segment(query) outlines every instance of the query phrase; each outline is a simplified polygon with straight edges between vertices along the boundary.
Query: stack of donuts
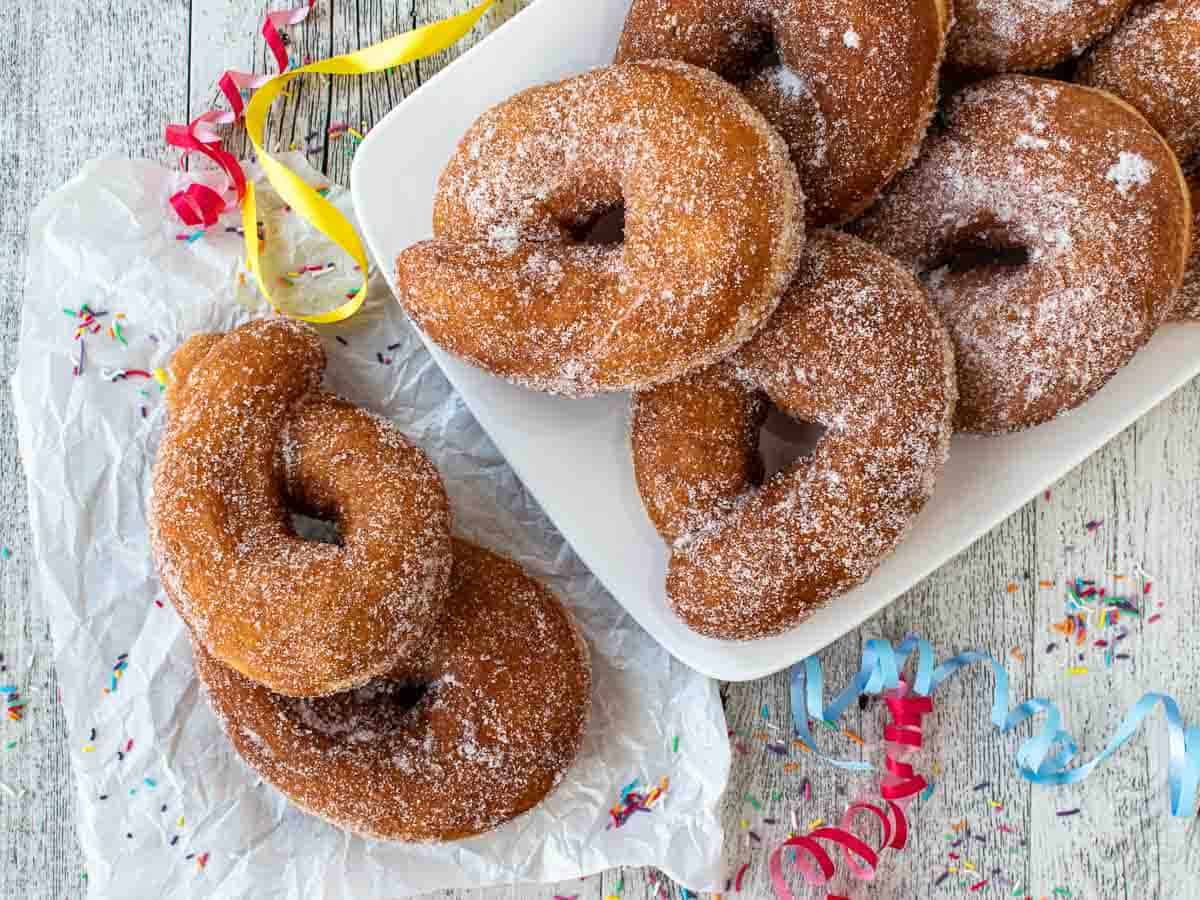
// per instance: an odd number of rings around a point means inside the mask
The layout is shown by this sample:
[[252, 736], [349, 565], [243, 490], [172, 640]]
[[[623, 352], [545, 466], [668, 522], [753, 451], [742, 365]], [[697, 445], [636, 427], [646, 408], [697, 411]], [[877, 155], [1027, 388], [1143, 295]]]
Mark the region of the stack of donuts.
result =
[[[442, 482], [432, 462], [388, 422], [321, 390], [326, 351], [313, 328], [281, 318], [253, 322], [228, 333], [193, 336], [174, 354], [168, 401], [169, 421], [155, 464], [150, 519], [153, 551], [162, 584], [190, 631], [198, 673], [234, 747], [254, 770], [301, 808], [361, 835], [401, 841], [449, 841], [488, 831], [532, 808], [558, 785], [580, 749], [588, 716], [591, 678], [587, 649], [567, 609], [514, 563], [451, 536], [451, 515]], [[338, 535], [332, 541], [307, 540], [298, 532], [296, 514], [332, 523]]]
[[[463, 137], [438, 182], [431, 239], [403, 250], [396, 263], [397, 297], [415, 323], [443, 349], [523, 387], [573, 397], [630, 390], [632, 465], [647, 514], [671, 550], [666, 592], [672, 608], [694, 631], [718, 639], [755, 640], [793, 628], [826, 602], [866, 580], [901, 540], [935, 488], [955, 431], [992, 435], [1036, 427], [1085, 403], [1171, 319], [1200, 319], [1200, 267], [1192, 257], [1194, 171], [1200, 146], [1200, 0], [894, 0], [632, 0], [613, 65], [523, 92], [484, 113]], [[760, 453], [760, 432], [772, 410], [823, 431], [812, 452], [769, 474]]]

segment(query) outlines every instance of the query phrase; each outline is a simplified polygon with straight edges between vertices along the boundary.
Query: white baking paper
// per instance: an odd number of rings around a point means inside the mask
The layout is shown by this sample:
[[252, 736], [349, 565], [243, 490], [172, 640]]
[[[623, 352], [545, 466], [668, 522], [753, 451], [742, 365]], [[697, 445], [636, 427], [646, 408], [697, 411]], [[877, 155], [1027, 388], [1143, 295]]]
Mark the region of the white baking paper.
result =
[[[717, 809], [731, 762], [717, 686], [674, 660], [638, 627], [585, 570], [534, 503], [439, 372], [377, 275], [365, 310], [345, 324], [321, 327], [329, 352], [328, 387], [392, 420], [432, 456], [447, 483], [458, 533], [515, 558], [559, 593], [580, 621], [591, 646], [595, 684], [588, 741], [564, 784], [537, 810], [488, 835], [444, 846], [398, 845], [357, 839], [298, 811], [242, 764], [223, 735], [195, 678], [184, 626], [161, 594], [148, 549], [145, 510], [154, 453], [165, 419], [157, 384], [137, 378], [107, 382], [111, 370], [164, 368], [174, 347], [194, 332], [224, 329], [267, 311], [240, 278], [241, 237], [218, 229], [189, 244], [165, 202], [181, 177], [149, 162], [96, 161], [39, 207], [33, 219], [19, 358], [14, 385], [36, 558], [34, 589], [48, 608], [78, 790], [78, 827], [93, 898], [387, 898], [444, 888], [569, 879], [615, 866], [653, 864], [693, 890], [715, 889], [721, 874], [721, 830]], [[350, 264], [263, 189], [259, 195], [269, 233], [268, 253], [279, 270], [337, 260], [339, 270], [280, 292], [296, 305], [315, 287], [338, 298], [358, 282]], [[127, 348], [104, 334], [88, 336], [84, 374], [72, 375], [75, 323], [64, 310], [81, 306], [123, 314]], [[665, 775], [671, 782], [664, 802], [618, 829], [607, 829], [608, 810], [628, 782], [656, 783]], [[129, 662], [115, 692], [105, 692], [120, 654]], [[288, 161], [314, 184], [322, 180], [297, 157]], [[330, 198], [349, 213], [349, 197], [335, 188]], [[193, 857], [210, 854], [202, 871]]]

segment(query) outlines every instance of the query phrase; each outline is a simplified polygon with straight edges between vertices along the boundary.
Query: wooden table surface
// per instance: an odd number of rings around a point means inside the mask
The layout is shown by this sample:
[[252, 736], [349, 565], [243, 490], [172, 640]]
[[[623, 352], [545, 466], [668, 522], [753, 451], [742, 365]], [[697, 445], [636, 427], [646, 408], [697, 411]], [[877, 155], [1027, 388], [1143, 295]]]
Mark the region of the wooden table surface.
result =
[[[1007, 661], [1017, 695], [1056, 698], [1086, 750], [1098, 750], [1125, 709], [1145, 690], [1162, 689], [1178, 697], [1191, 721], [1200, 721], [1200, 683], [1192, 666], [1200, 641], [1200, 384], [1193, 382], [1020, 512], [878, 616], [821, 654], [831, 681], [841, 684], [855, 670], [865, 639], [920, 631], [945, 653], [980, 647]], [[961, 895], [1096, 898], [1200, 897], [1200, 856], [1190, 844], [1194, 820], [1167, 818], [1164, 729], [1160, 718], [1085, 785], [1052, 791], [1033, 787], [1013, 771], [1014, 737], [999, 737], [987, 721], [992, 678], [980, 671], [962, 677], [940, 692], [921, 769], [936, 774], [933, 795], [915, 806], [916, 829], [909, 851], [886, 864], [874, 886], [854, 893], [886, 900]], [[33, 206], [94, 156], [173, 158], [161, 140], [165, 123], [186, 121], [214, 104], [216, 78], [225, 67], [265, 71], [269, 59], [257, 30], [267, 6], [262, 0], [57, 0], [7, 4], [0, 22], [0, 95], [6, 99], [0, 130], [0, 372], [13, 371], [29, 214]], [[74, 794], [45, 613], [29, 602], [31, 546], [10, 394], [0, 390], [0, 544], [12, 553], [0, 562], [0, 651], [24, 687], [29, 706], [23, 722], [0, 722], [0, 742], [20, 737], [18, 747], [1, 755], [0, 826], [0, 898], [83, 897], [83, 863], [74, 834]], [[803, 757], [796, 772], [762, 749], [760, 733], [788, 722], [787, 677], [782, 675], [724, 689], [730, 727], [740, 734], [725, 811], [731, 873], [748, 861], [743, 895], [769, 897], [764, 846], [782, 838], [794, 809], [802, 822], [838, 815], [857, 783]], [[452, 57], [526, 6], [526, 0], [502, 0], [470, 38], [440, 58], [367, 79], [303, 80], [275, 113], [270, 141], [285, 146], [318, 135], [311, 161], [343, 185], [349, 178], [348, 144], [323, 139], [331, 121], [371, 125]], [[1154, 576], [1148, 603], [1161, 621], [1131, 620], [1123, 658], [1106, 667], [1102, 651], [1087, 648], [1083, 663], [1049, 627], [1063, 616], [1062, 583], [1079, 575], [1141, 594], [1138, 567]], [[319, 0], [311, 22], [294, 30], [293, 56], [319, 58], [354, 49], [468, 6], [467, 0]], [[557, 893], [595, 900], [615, 893], [636, 900], [661, 892], [654, 872], [626, 870], [563, 885], [488, 890], [488, 897], [548, 898]], [[869, 737], [879, 732], [879, 710], [852, 710], [848, 726]], [[948, 858], [950, 826], [966, 820], [974, 834]], [[864, 752], [844, 738], [829, 736], [830, 745], [848, 754]], [[799, 785], [805, 776], [812, 782], [812, 800], [802, 800]], [[962, 866], [936, 888], [931, 885], [949, 866]], [[1061, 818], [1055, 812], [1077, 806], [1080, 814]], [[1088, 666], [1087, 674], [1067, 674], [1074, 664]]]

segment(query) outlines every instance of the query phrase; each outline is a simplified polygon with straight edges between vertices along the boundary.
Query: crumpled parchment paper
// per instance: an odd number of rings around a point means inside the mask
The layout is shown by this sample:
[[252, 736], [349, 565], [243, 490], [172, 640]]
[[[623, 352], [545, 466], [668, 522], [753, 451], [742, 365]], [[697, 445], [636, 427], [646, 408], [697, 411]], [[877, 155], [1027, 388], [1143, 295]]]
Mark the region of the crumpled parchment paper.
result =
[[[240, 761], [223, 735], [194, 675], [186, 630], [159, 588], [148, 548], [145, 512], [151, 469], [166, 414], [156, 382], [133, 377], [109, 382], [113, 370], [165, 367], [174, 348], [193, 332], [226, 329], [267, 310], [240, 278], [241, 237], [218, 228], [190, 244], [165, 203], [181, 177], [151, 162], [95, 162], [39, 206], [33, 220], [19, 357], [14, 386], [36, 556], [34, 587], [49, 611], [78, 793], [77, 815], [91, 898], [384, 898], [454, 887], [562, 880], [618, 866], [653, 864], [693, 890], [716, 889], [721, 871], [720, 799], [731, 763], [717, 686], [671, 658], [607, 595], [563, 542], [448, 385], [377, 274], [365, 310], [342, 325], [320, 327], [331, 356], [326, 386], [392, 420], [432, 456], [447, 483], [458, 533], [514, 558], [559, 593], [576, 614], [589, 640], [595, 670], [592, 717], [584, 750], [562, 786], [537, 810], [488, 835], [442, 847], [390, 844], [354, 838], [293, 808]], [[336, 260], [337, 270], [281, 290], [280, 300], [300, 309], [315, 296], [340, 297], [359, 280], [346, 258], [286, 210], [265, 184], [260, 190], [269, 262], [280, 271]], [[84, 372], [72, 375], [75, 321], [64, 310], [81, 306], [122, 314], [127, 347], [103, 334], [88, 335]], [[609, 830], [608, 811], [629, 781], [655, 785], [665, 775], [671, 784], [663, 803]], [[288, 161], [314, 185], [323, 180], [297, 156]], [[331, 198], [349, 214], [349, 195], [334, 187]], [[113, 670], [122, 654], [127, 665], [114, 685]]]

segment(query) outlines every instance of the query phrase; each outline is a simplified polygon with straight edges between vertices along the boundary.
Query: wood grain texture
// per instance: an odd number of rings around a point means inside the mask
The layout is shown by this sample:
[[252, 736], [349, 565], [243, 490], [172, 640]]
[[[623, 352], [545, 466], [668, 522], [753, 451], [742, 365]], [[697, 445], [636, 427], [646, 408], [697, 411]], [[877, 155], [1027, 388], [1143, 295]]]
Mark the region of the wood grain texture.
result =
[[[7, 4], [0, 20], [0, 87], [7, 101], [0, 122], [0, 366], [6, 380], [14, 368], [29, 212], [40, 199], [78, 171], [87, 159], [105, 155], [168, 159], [161, 135], [164, 122], [181, 120], [187, 111], [188, 14], [177, 0], [141, 0], [135, 3], [98, 3], [93, 0], [57, 0], [53, 3]], [[0, 795], [0, 898], [61, 898], [83, 896], [82, 864], [75, 838], [74, 792], [70, 777], [64, 719], [56, 704], [57, 686], [45, 613], [28, 601], [31, 552], [28, 532], [25, 485], [18, 459], [11, 393], [0, 390], [0, 545], [11, 548], [12, 558], [0, 561], [0, 648], [8, 668], [0, 681], [17, 683], [29, 704], [23, 722], [0, 722], [0, 741], [19, 740], [17, 749], [0, 753], [0, 781], [26, 794], [18, 799]]]
[[[1097, 751], [1121, 714], [1144, 689], [1162, 689], [1177, 696], [1193, 720], [1200, 720], [1200, 680], [1192, 663], [1200, 637], [1200, 381], [1160, 406], [1056, 486], [871, 621], [821, 653], [830, 683], [843, 683], [856, 668], [864, 640], [918, 630], [946, 652], [980, 647], [1007, 659], [1016, 695], [1055, 697], [1087, 750]], [[257, 31], [268, 5], [260, 0], [58, 0], [48, 4], [12, 4], [0, 21], [0, 95], [13, 99], [0, 127], [0, 372], [13, 369], [29, 210], [89, 158], [109, 154], [167, 159], [160, 128], [214, 105], [218, 75], [228, 67], [266, 72], [270, 60]], [[1011, 769], [1017, 738], [997, 736], [987, 720], [992, 677], [980, 671], [956, 679], [939, 694], [929, 751], [920, 758], [937, 783], [929, 800], [916, 804], [917, 826], [903, 863], [885, 866], [869, 895], [884, 900], [967, 893], [956, 875], [935, 892], [929, 885], [947, 867], [947, 825], [967, 819], [977, 836], [962, 857], [993, 883], [969, 897], [1007, 897], [1019, 886], [1036, 898], [1066, 886], [1075, 898], [1177, 898], [1200, 894], [1200, 862], [1191, 821], [1166, 818], [1164, 733], [1159, 720], [1088, 785], [1054, 792], [1033, 788]], [[30, 701], [24, 722], [0, 724], [0, 740], [18, 739], [18, 749], [0, 754], [0, 781], [26, 794], [17, 800], [0, 793], [0, 898], [82, 898], [82, 863], [74, 837], [74, 797], [45, 616], [28, 601], [30, 545], [10, 394], [0, 391], [0, 542], [13, 556], [0, 564], [0, 646], [8, 672]], [[787, 761], [763, 751], [764, 736], [786, 735], [790, 716], [786, 675], [723, 689], [737, 748], [725, 809], [730, 874], [749, 861], [743, 895], [770, 897], [764, 850], [797, 822], [834, 818], [863, 785], [794, 751]], [[308, 145], [310, 160], [343, 185], [349, 178], [349, 145], [325, 139], [331, 122], [372, 125], [448, 61], [527, 5], [529, 0], [503, 0], [466, 41], [433, 59], [360, 80], [309, 78], [297, 83], [271, 114], [270, 146]], [[1107, 669], [1095, 651], [1087, 651], [1088, 675], [1066, 675], [1074, 650], [1049, 628], [1063, 613], [1061, 585], [1066, 578], [1133, 574], [1139, 564], [1155, 577], [1152, 597], [1164, 600], [1161, 623], [1132, 622], [1124, 646], [1132, 656]], [[468, 7], [468, 0], [320, 0], [312, 20], [293, 31], [292, 54], [300, 60], [344, 52]], [[656, 872], [622, 871], [560, 885], [444, 893], [448, 899], [529, 900], [563, 894], [594, 900], [619, 892], [627, 900], [647, 900], [659, 894]], [[882, 711], [872, 704], [849, 712], [845, 725], [872, 742], [878, 738]], [[829, 749], [878, 760], [878, 749], [826, 733]], [[1055, 811], [1078, 806], [1081, 815], [1061, 820]], [[1105, 524], [1090, 535], [1084, 525], [1095, 518]], [[236, 135], [231, 146], [245, 153], [245, 140]], [[1133, 585], [1109, 579], [1116, 591]]]

